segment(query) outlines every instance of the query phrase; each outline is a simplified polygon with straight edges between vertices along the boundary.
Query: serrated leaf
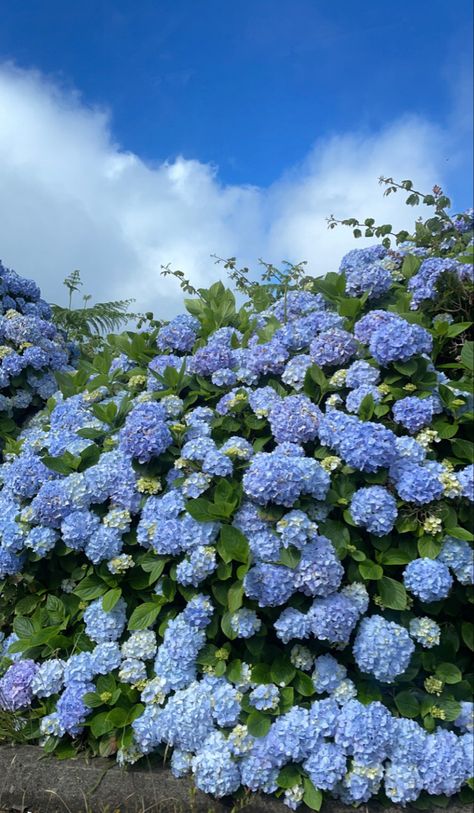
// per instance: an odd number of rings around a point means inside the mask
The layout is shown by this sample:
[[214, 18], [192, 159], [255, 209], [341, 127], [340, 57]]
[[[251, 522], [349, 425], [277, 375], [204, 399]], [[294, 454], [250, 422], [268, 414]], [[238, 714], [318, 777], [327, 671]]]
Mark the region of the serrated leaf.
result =
[[140, 630], [145, 629], [152, 625], [156, 620], [160, 612], [161, 608], [160, 606], [150, 602], [148, 602], [138, 606], [133, 612], [128, 623], [128, 630]]
[[102, 603], [102, 609], [106, 612], [110, 612], [115, 606], [120, 598], [122, 594], [122, 589], [117, 587], [110, 590], [103, 596]]
[[391, 578], [384, 576], [377, 584], [378, 589], [382, 603], [387, 609], [401, 610], [405, 610], [407, 606], [407, 596], [405, 588], [401, 583]]
[[436, 675], [439, 679], [448, 684], [454, 684], [459, 683], [462, 679], [462, 673], [458, 667], [453, 664], [449, 663], [439, 663], [436, 668]]
[[305, 777], [303, 785], [304, 789], [304, 793], [303, 800], [306, 805], [312, 810], [319, 811], [321, 808], [323, 800], [323, 795], [321, 791], [315, 787], [309, 778]]
[[251, 712], [246, 722], [249, 734], [257, 738], [265, 736], [268, 732], [271, 726], [271, 718], [256, 710]]
[[395, 697], [395, 703], [399, 712], [403, 717], [414, 718], [418, 716], [420, 712], [420, 705], [417, 699], [411, 691], [407, 690], [399, 693]]

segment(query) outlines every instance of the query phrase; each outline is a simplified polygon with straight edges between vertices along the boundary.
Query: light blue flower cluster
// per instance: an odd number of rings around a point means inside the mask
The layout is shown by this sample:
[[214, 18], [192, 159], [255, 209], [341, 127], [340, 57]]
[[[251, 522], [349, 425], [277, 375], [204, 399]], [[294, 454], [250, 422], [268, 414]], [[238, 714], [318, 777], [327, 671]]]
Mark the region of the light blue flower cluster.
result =
[[[229, 324], [210, 333], [191, 315], [177, 317], [157, 330], [157, 353], [146, 373], [123, 354], [111, 363], [112, 380], [63, 399], [58, 393], [45, 412], [34, 419], [0, 469], [0, 579], [34, 565], [36, 574], [61, 557], [60, 583], [68, 614], [77, 615], [80, 633], [75, 653], [33, 661], [22, 657], [14, 633], [1, 641], [0, 705], [9, 710], [45, 709], [40, 722], [42, 737], [85, 736], [98, 699], [113, 704], [98, 677], [111, 675], [125, 698], [139, 696], [144, 709], [132, 724], [134, 742], [118, 752], [121, 764], [158, 749], [173, 749], [171, 767], [177, 777], [191, 773], [198, 788], [219, 798], [244, 789], [275, 793], [280, 770], [296, 764], [315, 787], [351, 804], [361, 804], [382, 789], [393, 802], [407, 805], [422, 793], [455, 793], [468, 778], [472, 708], [462, 704], [453, 735], [450, 721], [428, 734], [417, 723], [393, 717], [384, 703], [394, 709], [391, 685], [415, 668], [433, 673], [445, 618], [432, 619], [439, 607], [418, 607], [447, 598], [457, 577], [455, 599], [473, 579], [472, 551], [468, 542], [445, 536], [437, 559], [414, 559], [405, 567], [406, 611], [398, 609], [403, 591], [390, 602], [390, 579], [402, 571], [389, 569], [366, 589], [363, 554], [385, 565], [386, 537], [407, 520], [431, 527], [435, 549], [441, 544], [446, 499], [454, 499], [462, 525], [473, 493], [472, 467], [457, 465], [444, 440], [439, 463], [432, 417], [443, 409], [438, 388], [450, 384], [430, 365], [426, 398], [413, 397], [414, 388], [391, 363], [431, 353], [431, 333], [391, 311], [365, 309], [355, 328], [318, 294], [290, 290], [280, 301], [240, 323], [244, 334]], [[377, 247], [349, 253], [342, 262], [347, 295], [378, 300], [391, 286], [404, 255]], [[4, 341], [40, 340], [38, 320], [30, 326], [5, 313]], [[297, 809], [305, 793], [300, 780], [283, 796], [290, 809]], [[356, 697], [361, 685], [376, 689], [383, 702], [360, 703]], [[92, 576], [93, 599], [84, 607], [77, 583]], [[400, 543], [403, 562], [417, 549], [411, 531]], [[163, 376], [167, 368], [187, 371], [173, 396], [172, 375]], [[443, 715], [447, 683], [436, 711], [437, 697], [427, 725]], [[103, 609], [116, 587], [122, 592], [111, 610]], [[249, 733], [258, 723], [269, 730], [263, 737]], [[361, 418], [365, 401], [372, 419]], [[390, 294], [392, 304], [400, 291], [398, 284]]]
[[389, 269], [383, 265], [383, 261], [387, 254], [386, 249], [382, 246], [377, 245], [362, 249], [355, 249], [344, 256], [340, 265], [340, 271], [346, 275], [346, 293], [350, 296], [360, 296], [365, 293], [369, 293], [369, 299], [379, 298], [389, 290], [392, 284], [392, 276]]
[[448, 566], [461, 584], [468, 585], [474, 584], [474, 551], [468, 542], [447, 536], [444, 541], [439, 555], [438, 560]]
[[38, 409], [56, 391], [57, 385], [54, 372], [72, 370], [70, 363], [76, 355], [76, 349], [66, 341], [64, 336], [51, 321], [51, 308], [41, 297], [39, 289], [35, 282], [19, 276], [12, 270], [4, 267], [0, 260], [0, 412], [22, 422], [25, 410]]
[[376, 536], [382, 536], [389, 533], [393, 528], [396, 519], [398, 514], [396, 501], [392, 495], [384, 488], [380, 486], [371, 486], [359, 489], [354, 494], [351, 501], [350, 508], [351, 514], [356, 524], [365, 528]]
[[444, 562], [439, 559], [435, 560], [427, 558], [418, 558], [411, 561], [404, 570], [403, 581], [406, 588], [409, 591], [423, 602], [427, 603], [441, 600], [447, 597], [453, 584], [453, 580], [448, 568]]
[[424, 427], [430, 424], [433, 417], [434, 408], [433, 399], [431, 398], [406, 397], [399, 400], [395, 403], [392, 410], [395, 421], [403, 426], [412, 434], [417, 432]]
[[160, 403], [151, 401], [136, 405], [127, 417], [124, 427], [120, 432], [120, 448], [129, 456], [136, 459], [141, 463], [145, 463], [154, 457], [157, 457], [165, 451], [172, 442], [172, 437], [166, 422], [166, 411]]
[[443, 276], [451, 274], [460, 279], [469, 279], [469, 271], [468, 266], [451, 258], [430, 257], [422, 262], [417, 272], [408, 282], [408, 289], [412, 294], [412, 299], [411, 308], [416, 309], [426, 300], [433, 300], [436, 296], [438, 283]]
[[357, 340], [363, 344], [368, 344], [371, 355], [383, 368], [395, 361], [405, 361], [414, 356], [431, 352], [432, 346], [432, 338], [428, 331], [419, 325], [410, 323], [401, 317], [388, 311], [373, 310], [356, 323], [354, 333]]
[[356, 662], [361, 671], [372, 675], [378, 680], [384, 683], [391, 683], [407, 669], [415, 648], [406, 629], [398, 624], [385, 620], [382, 616], [376, 615], [369, 617], [365, 617], [360, 623], [354, 644], [353, 651]]
[[380, 468], [390, 466], [397, 456], [396, 437], [393, 432], [382, 425], [369, 421], [363, 421], [354, 416], [334, 410], [329, 410], [321, 419], [318, 432], [321, 443], [333, 449], [352, 467], [361, 471], [369, 472], [375, 472]]
[[318, 407], [314, 405], [306, 395], [294, 395], [279, 400], [270, 408], [269, 421], [272, 433], [277, 443], [287, 442], [301, 444], [316, 439], [321, 412]]
[[191, 351], [196, 339], [200, 326], [199, 320], [188, 314], [181, 314], [159, 329], [156, 341], [158, 348], [162, 351], [171, 350], [186, 353]]
[[342, 366], [350, 360], [357, 352], [357, 345], [352, 334], [340, 328], [335, 327], [322, 332], [311, 342], [310, 349], [310, 356], [313, 362], [322, 367], [327, 366]]
[[261, 452], [256, 454], [252, 459], [243, 479], [244, 492], [258, 504], [264, 505], [273, 502], [290, 508], [301, 494], [308, 494], [318, 500], [323, 500], [329, 488], [330, 479], [328, 475], [317, 461], [303, 456], [299, 447], [291, 448], [292, 444], [288, 444], [290, 448], [283, 446], [277, 447], [275, 451], [270, 453]]

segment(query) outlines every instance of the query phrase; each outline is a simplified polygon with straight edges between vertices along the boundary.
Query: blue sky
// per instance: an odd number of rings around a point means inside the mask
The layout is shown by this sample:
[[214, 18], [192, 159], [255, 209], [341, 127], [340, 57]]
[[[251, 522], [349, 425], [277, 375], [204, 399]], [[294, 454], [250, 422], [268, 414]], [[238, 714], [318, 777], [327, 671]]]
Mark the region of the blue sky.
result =
[[472, 4], [467, 0], [451, 4], [441, 0], [399, 0], [395, 3], [319, 2], [315, 0], [242, 0], [238, 4], [212, 0], [146, 0], [66, 2], [62, 0], [3, 0], [0, 36], [0, 56], [26, 67], [34, 67], [81, 91], [86, 102], [111, 108], [114, 134], [122, 145], [151, 161], [180, 155], [218, 164], [225, 182], [267, 184], [306, 154], [317, 136], [357, 127], [374, 130], [401, 113], [414, 112], [441, 123], [452, 115], [457, 77], [465, 77], [471, 57]]
[[[347, 184], [359, 182], [351, 174], [364, 159], [363, 141], [367, 150], [367, 173], [376, 167], [395, 175], [394, 163], [404, 177], [412, 175], [427, 183], [446, 182], [459, 209], [472, 204], [471, 137], [472, 6], [470, 0], [449, 4], [442, 0], [400, 0], [396, 3], [302, 0], [244, 0], [233, 4], [216, 0], [121, 0], [71, 0], [3, 0], [0, 33], [0, 69], [4, 65], [5, 114], [19, 112], [25, 99], [39, 101], [29, 140], [6, 180], [14, 189], [20, 166], [33, 162], [27, 181], [29, 187], [45, 162], [48, 138], [59, 157], [67, 152], [68, 142], [61, 143], [60, 132], [76, 138], [65, 119], [73, 109], [85, 134], [80, 162], [93, 143], [107, 143], [107, 161], [133, 155], [143, 172], [155, 170], [154, 183], [163, 168], [183, 159], [187, 177], [201, 173], [186, 201], [212, 176], [212, 193], [221, 194], [218, 220], [230, 228], [242, 228], [228, 199], [243, 197], [265, 235], [283, 219], [282, 190], [301, 196], [306, 178], [318, 176], [320, 190], [332, 175], [324, 170], [332, 154], [336, 175], [339, 160], [329, 146], [340, 138], [352, 139], [352, 162], [347, 164]], [[209, 247], [208, 255], [221, 246], [252, 255], [277, 245], [253, 232], [243, 246], [226, 238]], [[370, 162], [376, 151], [392, 125], [405, 134], [396, 141], [399, 157]], [[179, 246], [162, 246], [161, 258], [201, 266]], [[10, 232], [5, 237], [9, 255], [18, 253], [26, 265], [32, 258], [15, 251]], [[38, 194], [52, 196], [42, 179]], [[427, 138], [425, 160], [418, 137]], [[372, 213], [365, 211], [340, 211], [341, 215]], [[250, 186], [255, 192], [250, 203], [245, 195]], [[255, 204], [255, 195], [265, 198], [265, 205]], [[210, 205], [207, 186], [202, 205]], [[70, 250], [77, 253], [80, 234]], [[381, 195], [371, 175], [375, 196]], [[294, 240], [304, 226], [291, 233]]]

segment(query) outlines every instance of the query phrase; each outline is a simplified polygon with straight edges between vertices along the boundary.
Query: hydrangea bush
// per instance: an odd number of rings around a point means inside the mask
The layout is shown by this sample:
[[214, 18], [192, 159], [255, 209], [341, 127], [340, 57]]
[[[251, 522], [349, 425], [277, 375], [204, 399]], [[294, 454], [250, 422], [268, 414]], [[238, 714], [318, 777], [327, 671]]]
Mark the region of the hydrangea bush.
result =
[[0, 703], [24, 737], [63, 757], [83, 748], [128, 764], [154, 752], [169, 759], [175, 776], [192, 775], [197, 788], [218, 797], [276, 793], [289, 808], [320, 809], [325, 794], [356, 805], [375, 797], [426, 808], [457, 792], [468, 801], [473, 770], [472, 631], [467, 612], [473, 596], [473, 563], [469, 522], [473, 491], [472, 444], [468, 436], [473, 344], [465, 339], [469, 324], [459, 316], [459, 290], [473, 293], [468, 271], [472, 243], [466, 215], [446, 224], [438, 212], [433, 221], [444, 223], [442, 241], [421, 234], [392, 247], [378, 245], [346, 254], [339, 270], [322, 279], [272, 280], [266, 285], [249, 284], [250, 302], [237, 310], [234, 295], [219, 282], [186, 302], [187, 311], [153, 332], [110, 337], [110, 347], [62, 381], [62, 387], [25, 428], [0, 469], [0, 576], [3, 586]]
[[73, 347], [65, 341], [65, 335], [51, 322], [51, 307], [41, 298], [39, 289], [34, 281], [21, 277], [12, 270], [4, 267], [0, 260], [0, 445], [15, 433], [17, 425], [21, 425], [27, 416], [44, 405], [46, 401], [57, 389], [56, 372], [67, 371]]

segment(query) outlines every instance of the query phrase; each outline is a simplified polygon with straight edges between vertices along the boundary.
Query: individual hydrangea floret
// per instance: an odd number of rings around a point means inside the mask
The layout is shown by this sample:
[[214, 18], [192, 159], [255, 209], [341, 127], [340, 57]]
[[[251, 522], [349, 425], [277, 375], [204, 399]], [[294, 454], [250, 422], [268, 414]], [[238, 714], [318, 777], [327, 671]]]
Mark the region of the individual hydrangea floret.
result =
[[405, 588], [423, 602], [431, 602], [438, 601], [447, 597], [453, 584], [453, 580], [448, 568], [442, 561], [425, 558], [417, 558], [409, 563], [405, 569], [403, 577]]
[[385, 620], [382, 616], [377, 615], [364, 618], [359, 626], [353, 648], [354, 657], [359, 668], [364, 672], [372, 675], [378, 680], [384, 683], [392, 683], [401, 674], [406, 671], [415, 648], [406, 629], [395, 623]]
[[358, 489], [353, 496], [351, 501], [350, 508], [351, 515], [356, 524], [365, 528], [371, 533], [377, 536], [382, 536], [388, 534], [392, 530], [398, 514], [396, 502], [394, 498], [386, 489], [381, 486], [371, 486]]

